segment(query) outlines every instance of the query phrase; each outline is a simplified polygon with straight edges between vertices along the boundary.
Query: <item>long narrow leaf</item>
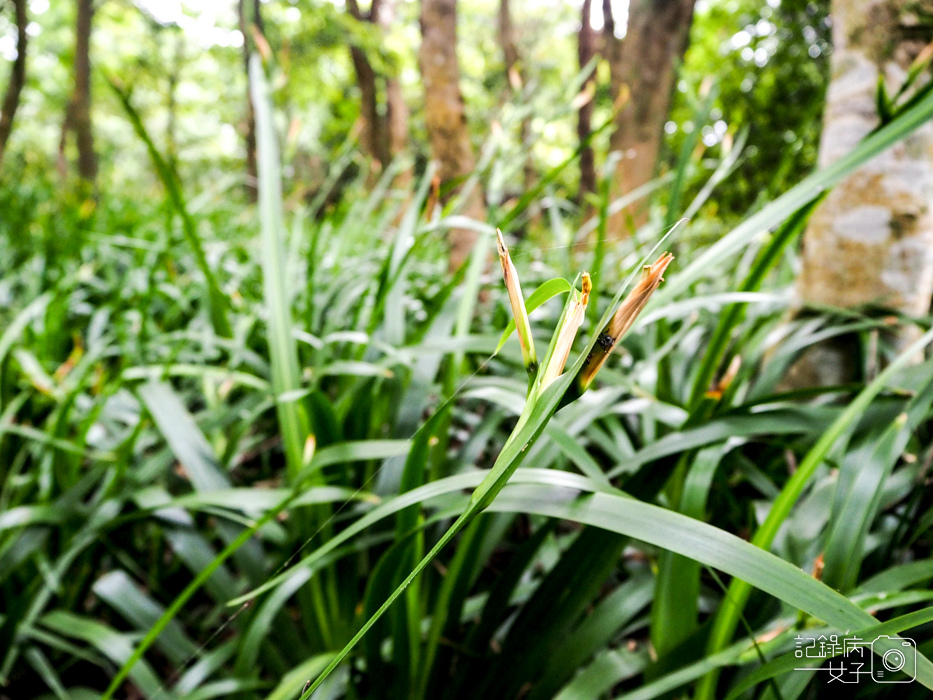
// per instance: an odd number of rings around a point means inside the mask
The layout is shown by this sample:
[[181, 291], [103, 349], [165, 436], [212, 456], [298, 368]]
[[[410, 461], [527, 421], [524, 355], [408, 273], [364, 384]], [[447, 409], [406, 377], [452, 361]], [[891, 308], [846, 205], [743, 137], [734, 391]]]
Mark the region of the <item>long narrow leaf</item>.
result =
[[[258, 54], [249, 59], [251, 95], [256, 117], [259, 185], [259, 213], [261, 226], [263, 287], [265, 300], [272, 372], [273, 391], [277, 396], [302, 389], [298, 362], [297, 343], [292, 333], [294, 323], [291, 311], [285, 250], [279, 151], [272, 116], [269, 88]], [[305, 444], [310, 435], [310, 421], [304, 405], [297, 401], [287, 402], [277, 401], [277, 413], [284, 443], [289, 476], [295, 479], [303, 466]]]

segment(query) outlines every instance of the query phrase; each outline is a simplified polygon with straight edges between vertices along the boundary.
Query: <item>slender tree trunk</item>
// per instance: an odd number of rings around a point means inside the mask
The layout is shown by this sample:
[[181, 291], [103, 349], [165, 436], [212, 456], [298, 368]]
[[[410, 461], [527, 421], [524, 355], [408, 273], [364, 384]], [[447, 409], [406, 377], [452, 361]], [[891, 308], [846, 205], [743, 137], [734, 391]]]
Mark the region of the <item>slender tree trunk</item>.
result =
[[[502, 47], [506, 76], [510, 87], [513, 93], [520, 93], [524, 83], [520, 58], [510, 6], [510, 0], [500, 0], [498, 15], [498, 29], [500, 43]], [[527, 190], [533, 187], [536, 176], [531, 150], [531, 119], [529, 114], [523, 118], [520, 125], [520, 139], [523, 146], [527, 151], [523, 169], [524, 185]]]
[[251, 13], [248, 4], [248, 0], [238, 0], [238, 18], [240, 31], [243, 36], [243, 57], [244, 67], [247, 77], [246, 112], [246, 131], [245, 140], [247, 167], [247, 175], [246, 190], [250, 201], [255, 203], [258, 199], [258, 174], [255, 114], [251, 98], [251, 92], [249, 74], [249, 60], [251, 52], [256, 48], [252, 28], [264, 35], [264, 26], [261, 13], [261, 0], [253, 0]]
[[[407, 147], [408, 137], [408, 112], [398, 80], [392, 76], [377, 74], [363, 48], [351, 44], [350, 53], [361, 95], [360, 113], [362, 129], [360, 139], [364, 151], [377, 163], [377, 167], [385, 167], [393, 158]], [[357, 0], [347, 0], [347, 10], [356, 21], [373, 23], [383, 32], [387, 32], [394, 18], [394, 8], [391, 0], [374, 0], [368, 14], [361, 13]], [[383, 85], [384, 99], [383, 108], [380, 109], [379, 86]]]
[[90, 44], [93, 14], [94, 10], [92, 0], [77, 0], [75, 57], [73, 66], [74, 76], [73, 92], [67, 109], [62, 131], [59, 156], [60, 168], [64, 175], [67, 169], [64, 153], [68, 131], [74, 131], [78, 153], [77, 169], [79, 175], [84, 181], [93, 184], [96, 178], [98, 167], [97, 156], [94, 148], [93, 129], [91, 114], [90, 55]]
[[15, 19], [17, 30], [17, 54], [12, 66], [9, 81], [0, 112], [0, 163], [2, 163], [6, 145], [12, 130], [14, 117], [18, 107], [21, 93], [25, 83], [26, 56], [28, 37], [26, 30], [28, 23], [26, 0], [14, 0]]
[[[468, 132], [465, 107], [459, 85], [460, 73], [456, 54], [457, 42], [457, 23], [456, 0], [422, 0], [421, 7], [422, 43], [419, 52], [419, 61], [425, 93], [425, 117], [433, 159], [439, 163], [439, 175], [442, 183], [453, 184], [467, 177], [476, 166]], [[449, 234], [451, 268], [459, 267], [467, 258], [477, 238], [476, 232], [463, 229], [454, 229]], [[464, 213], [476, 219], [485, 220], [485, 208], [479, 188], [474, 188], [467, 201]]]
[[[388, 156], [394, 157], [405, 151], [408, 147], [409, 135], [408, 129], [409, 111], [404, 98], [400, 82], [396, 77], [386, 75], [385, 80], [385, 87], [386, 109], [385, 121], [387, 134]], [[373, 19], [381, 28], [384, 33], [388, 32], [395, 18], [393, 0], [383, 0], [372, 7]]]
[[401, 86], [398, 80], [394, 78], [386, 78], [386, 92], [389, 151], [392, 157], [401, 153], [408, 147], [409, 137], [408, 123], [409, 111], [403, 95]]
[[[377, 75], [364, 51], [355, 44], [350, 47], [351, 58], [361, 95], [360, 115], [362, 126], [360, 138], [363, 149], [381, 168], [388, 163], [388, 141], [384, 121], [378, 110]], [[367, 17], [362, 14], [356, 0], [347, 0], [347, 8], [352, 17], [360, 22], [371, 22], [380, 9], [376, 3]]]
[[[589, 64], [596, 54], [596, 35], [591, 21], [592, 0], [584, 0], [581, 12], [581, 25], [578, 35], [578, 64], [581, 71]], [[583, 203], [587, 194], [596, 192], [596, 179], [594, 151], [591, 145], [587, 144], [583, 149], [580, 156], [579, 203]], [[594, 106], [592, 97], [579, 107], [577, 130], [578, 139], [581, 144], [587, 142], [591, 133], [591, 124]], [[592, 75], [587, 82], [585, 91], [594, 94], [595, 90], [595, 75]]]
[[[610, 139], [611, 149], [622, 154], [617, 168], [615, 194], [624, 194], [650, 181], [655, 175], [665, 122], [668, 116], [677, 67], [687, 47], [695, 0], [631, 0], [626, 35], [621, 42], [607, 31], [606, 40], [610, 63], [613, 96], [618, 96], [627, 85], [629, 98], [617, 116], [615, 129]], [[616, 214], [610, 224], [610, 235], [625, 236], [632, 227], [643, 224], [647, 219], [647, 210], [644, 203]]]
[[[917, 316], [929, 312], [933, 290], [933, 123], [928, 123], [857, 171], [835, 188], [815, 212], [804, 235], [802, 269], [795, 288], [803, 303], [848, 307], [879, 305]], [[819, 160], [823, 167], [839, 159], [878, 125], [876, 98], [879, 75], [885, 76], [888, 86], [897, 90], [913, 58], [933, 36], [930, 27], [908, 26], [912, 0], [833, 0], [832, 9], [834, 49], [831, 60], [832, 79], [828, 90]], [[786, 379], [790, 386], [814, 386], [835, 384], [852, 379], [855, 362], [851, 344], [844, 340], [815, 346], [796, 363]], [[902, 330], [893, 335], [899, 346], [914, 338], [914, 331]]]
[[520, 58], [515, 37], [515, 32], [511, 17], [510, 0], [500, 0], [498, 11], [498, 24], [499, 40], [502, 47], [507, 77], [510, 85], [514, 89], [520, 89], [522, 83], [518, 67]]

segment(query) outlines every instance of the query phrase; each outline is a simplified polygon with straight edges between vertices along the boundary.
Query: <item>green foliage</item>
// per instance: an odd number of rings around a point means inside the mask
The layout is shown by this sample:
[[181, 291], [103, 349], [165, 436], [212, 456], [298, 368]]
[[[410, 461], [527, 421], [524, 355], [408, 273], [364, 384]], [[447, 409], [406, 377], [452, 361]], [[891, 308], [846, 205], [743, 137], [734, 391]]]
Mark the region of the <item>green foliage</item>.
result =
[[[675, 131], [670, 143], [674, 154], [683, 142], [699, 132], [709, 153], [716, 154], [727, 132], [734, 139], [740, 127], [749, 129], [748, 146], [739, 162], [734, 178], [715, 200], [711, 213], [729, 221], [741, 216], [754, 205], [770, 200], [810, 171], [816, 162], [831, 49], [829, 3], [823, 0], [771, 0], [767, 2], [732, 0], [699, 4], [670, 122]], [[712, 80], [715, 86], [715, 98], [710, 112], [697, 115], [694, 103], [703, 83]], [[692, 189], [698, 191], [706, 177], [699, 171], [692, 176]]]
[[[570, 370], [546, 388], [527, 380], [506, 291], [486, 266], [495, 231], [485, 223], [471, 264], [449, 275], [443, 235], [466, 221], [433, 203], [432, 169], [414, 154], [377, 174], [367, 172], [347, 135], [358, 109], [343, 97], [348, 78], [347, 35], [372, 48], [372, 32], [326, 3], [264, 3], [275, 62], [252, 68], [260, 139], [260, 207], [245, 203], [239, 153], [207, 130], [239, 120], [247, 88], [238, 46], [184, 52], [177, 131], [170, 139], [161, 100], [179, 33], [125, 3], [103, 3], [96, 31], [123, 35], [96, 75], [95, 107], [108, 164], [95, 197], [80, 196], [51, 174], [56, 138], [24, 117], [0, 192], [0, 695], [18, 698], [300, 698], [318, 680], [314, 698], [648, 698], [697, 693], [728, 698], [831, 697], [832, 687], [795, 668], [794, 637], [801, 634], [904, 634], [919, 643], [917, 698], [933, 686], [930, 585], [933, 580], [933, 510], [929, 482], [933, 364], [888, 347], [888, 320], [853, 312], [787, 320], [796, 242], [822, 192], [931, 118], [933, 91], [906, 98], [887, 86], [888, 121], [848, 157], [806, 178], [819, 121], [784, 109], [791, 74], [808, 109], [817, 103], [822, 66], [804, 62], [783, 42], [742, 93], [738, 67], [724, 73], [705, 105], [680, 105], [673, 121], [720, 110], [737, 132], [733, 151], [698, 154], [675, 134], [669, 173], [587, 218], [569, 204], [576, 169], [570, 101], [579, 88], [571, 47], [547, 33], [573, 19], [564, 5], [553, 16], [516, 12], [535, 27], [522, 40], [529, 88], [500, 105], [505, 86], [488, 23], [492, 2], [464, 18], [465, 82], [483, 155], [476, 177], [491, 194], [491, 220], [502, 226], [526, 289], [531, 331], [541, 362], [579, 271], [595, 264], [591, 310], [567, 366], [583, 365], [631, 272], [662, 238], [649, 226], [624, 242], [588, 239], [624, 201], [654, 193], [668, 223], [690, 215], [665, 242], [676, 254], [667, 279], [587, 393], [569, 402]], [[786, 394], [778, 382], [801, 349], [842, 332], [854, 335], [862, 351], [853, 384]], [[703, 9], [683, 79], [695, 93], [702, 58], [729, 63], [717, 47], [764, 9], [726, 4]], [[25, 114], [58, 107], [65, 60], [33, 75]], [[410, 3], [381, 58], [407, 85], [415, 3]], [[57, 2], [41, 15], [37, 52], [66, 46], [68, 13]], [[790, 2], [771, 10], [776, 32], [806, 26], [807, 9]], [[515, 184], [529, 153], [539, 167], [539, 183], [525, 192]], [[803, 146], [781, 161], [784, 128], [794, 130]], [[105, 71], [132, 87], [132, 101], [106, 88]], [[920, 348], [930, 339], [930, 318], [898, 320], [917, 327]], [[533, 143], [516, 143], [521, 119], [532, 113]], [[295, 116], [305, 124], [284, 139]], [[865, 683], [851, 697], [873, 697]], [[609, 115], [603, 100], [593, 124]]]

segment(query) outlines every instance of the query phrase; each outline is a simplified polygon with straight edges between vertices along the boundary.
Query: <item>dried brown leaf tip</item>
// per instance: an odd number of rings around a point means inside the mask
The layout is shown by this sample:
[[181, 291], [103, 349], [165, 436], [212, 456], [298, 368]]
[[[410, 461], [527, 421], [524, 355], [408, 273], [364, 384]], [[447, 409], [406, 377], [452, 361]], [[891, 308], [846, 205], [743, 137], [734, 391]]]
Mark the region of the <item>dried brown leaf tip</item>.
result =
[[710, 390], [706, 392], [706, 397], [715, 400], [721, 400], [723, 395], [731, 385], [741, 367], [741, 355], [734, 355], [721, 378]]
[[530, 372], [534, 372], [537, 367], [537, 361], [532, 334], [517, 271], [512, 261], [501, 232], [497, 228], [497, 246], [505, 284], [507, 290], [526, 369]]
[[644, 266], [641, 278], [634, 288], [621, 304], [599, 336], [594, 347], [580, 371], [578, 383], [581, 390], [587, 389], [620, 339], [627, 332], [647, 303], [651, 296], [663, 280], [663, 274], [673, 259], [673, 254], [665, 253], [652, 264]]
[[542, 390], [562, 374], [578, 331], [583, 322], [592, 286], [590, 276], [584, 271], [581, 282], [582, 291], [572, 290], [572, 299], [556, 330], [556, 338], [553, 349], [548, 358], [540, 383]]

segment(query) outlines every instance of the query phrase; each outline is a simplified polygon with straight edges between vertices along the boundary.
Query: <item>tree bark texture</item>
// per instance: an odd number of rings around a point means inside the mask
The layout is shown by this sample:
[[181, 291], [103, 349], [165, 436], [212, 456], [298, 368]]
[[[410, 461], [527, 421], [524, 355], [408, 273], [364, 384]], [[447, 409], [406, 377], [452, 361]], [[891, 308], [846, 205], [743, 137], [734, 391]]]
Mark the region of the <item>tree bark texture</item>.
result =
[[[926, 123], [901, 142], [876, 157], [836, 187], [814, 213], [804, 235], [801, 273], [796, 287], [800, 302], [841, 307], [882, 306], [918, 316], [928, 313], [933, 293], [933, 123]], [[876, 96], [879, 74], [884, 76], [890, 92], [896, 91], [904, 80], [907, 68], [933, 35], [929, 25], [924, 29], [910, 9], [916, 5], [910, 0], [833, 0], [831, 11], [834, 45], [819, 159], [823, 168], [853, 149], [861, 139], [878, 126]], [[831, 385], [851, 378], [853, 361], [844, 343], [830, 343], [807, 352], [787, 377], [792, 386]], [[910, 330], [896, 333], [897, 345], [914, 338]]]
[[[624, 194], [650, 181], [655, 176], [665, 123], [668, 117], [677, 68], [687, 48], [695, 0], [631, 0], [626, 35], [620, 42], [610, 31], [606, 35], [606, 45], [610, 60], [612, 93], [616, 99], [626, 86], [630, 95], [616, 118], [615, 129], [610, 138], [610, 148], [622, 154], [616, 171], [615, 196]], [[610, 222], [610, 235], [624, 237], [633, 225], [637, 227], [647, 221], [647, 207], [642, 203], [618, 212]]]
[[13, 122], [19, 103], [21, 92], [25, 83], [25, 77], [28, 36], [26, 29], [28, 24], [27, 5], [26, 0], [14, 0], [15, 21], [17, 29], [17, 54], [12, 66], [8, 85], [4, 97], [0, 113], [0, 163], [2, 163], [5, 148], [12, 130]]
[[[459, 87], [460, 73], [457, 58], [457, 23], [456, 0], [422, 0], [421, 9], [422, 43], [419, 52], [419, 61], [425, 94], [425, 116], [432, 156], [438, 163], [441, 182], [445, 184], [457, 184], [471, 173], [476, 165], [468, 133], [464, 101]], [[467, 258], [477, 238], [477, 232], [464, 229], [453, 229], [449, 234], [451, 268], [459, 267]], [[481, 221], [485, 221], [485, 208], [479, 188], [474, 188], [465, 203], [464, 214]]]

